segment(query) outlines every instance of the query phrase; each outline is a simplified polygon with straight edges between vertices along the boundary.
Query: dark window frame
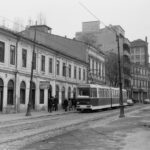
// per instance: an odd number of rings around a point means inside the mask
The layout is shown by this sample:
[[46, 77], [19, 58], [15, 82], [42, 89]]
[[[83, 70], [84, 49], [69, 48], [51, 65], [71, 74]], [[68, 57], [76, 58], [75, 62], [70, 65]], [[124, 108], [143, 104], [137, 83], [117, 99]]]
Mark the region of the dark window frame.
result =
[[5, 43], [1, 41], [0, 42], [0, 62], [3, 63], [4, 63], [5, 57]]
[[40, 89], [40, 104], [44, 104], [44, 89]]
[[53, 73], [53, 58], [49, 58], [49, 73]]
[[22, 51], [22, 67], [26, 68], [27, 66], [27, 50], [23, 48]]
[[15, 65], [15, 46], [14, 45], [10, 45], [10, 63], [11, 65]]
[[60, 67], [60, 62], [61, 61], [57, 60], [56, 69], [56, 74], [59, 75], [60, 71], [59, 73]]
[[45, 56], [43, 55], [41, 55], [41, 71], [45, 72]]

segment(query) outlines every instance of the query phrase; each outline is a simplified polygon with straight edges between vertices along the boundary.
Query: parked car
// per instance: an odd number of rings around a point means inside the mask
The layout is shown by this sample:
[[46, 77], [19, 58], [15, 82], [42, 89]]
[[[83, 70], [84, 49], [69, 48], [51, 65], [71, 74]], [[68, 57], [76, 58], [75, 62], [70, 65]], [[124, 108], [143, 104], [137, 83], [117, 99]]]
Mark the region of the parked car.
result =
[[150, 99], [144, 99], [143, 103], [146, 104], [150, 104]]
[[128, 106], [133, 106], [134, 104], [133, 100], [131, 99], [127, 99], [127, 102]]

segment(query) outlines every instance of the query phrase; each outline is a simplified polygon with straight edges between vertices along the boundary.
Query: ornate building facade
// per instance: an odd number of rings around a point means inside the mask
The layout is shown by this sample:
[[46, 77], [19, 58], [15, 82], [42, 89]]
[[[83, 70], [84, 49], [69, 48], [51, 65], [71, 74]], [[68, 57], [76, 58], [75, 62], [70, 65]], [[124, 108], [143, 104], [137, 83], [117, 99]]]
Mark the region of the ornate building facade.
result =
[[[44, 25], [42, 26], [34, 26], [30, 27], [24, 31], [20, 33], [13, 32], [4, 28], [0, 28], [0, 111], [4, 113], [11, 112], [19, 112], [26, 111], [29, 99], [30, 81], [31, 73], [31, 69], [33, 50], [35, 44], [35, 52], [33, 58], [33, 72], [32, 95], [32, 109], [36, 111], [43, 110], [47, 110], [48, 100], [49, 95], [58, 97], [59, 101], [59, 105], [60, 109], [65, 98], [75, 97], [76, 93], [76, 88], [79, 83], [84, 83], [83, 84], [88, 82], [88, 75], [87, 71], [89, 67], [89, 56], [94, 55], [95, 52], [101, 56], [104, 62], [103, 55], [97, 53], [97, 50], [85, 44], [85, 43], [51, 34], [51, 32], [49, 32], [50, 28]], [[33, 38], [35, 33], [35, 27], [36, 27], [36, 39], [34, 42]]]

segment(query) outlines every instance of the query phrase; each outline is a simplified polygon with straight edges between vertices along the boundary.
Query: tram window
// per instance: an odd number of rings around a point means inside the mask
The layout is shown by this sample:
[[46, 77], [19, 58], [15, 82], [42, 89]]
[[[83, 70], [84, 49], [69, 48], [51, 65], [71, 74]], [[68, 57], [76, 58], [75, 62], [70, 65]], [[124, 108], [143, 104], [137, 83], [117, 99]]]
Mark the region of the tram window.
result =
[[89, 96], [90, 94], [90, 89], [88, 88], [78, 88], [79, 96]]
[[99, 89], [99, 97], [103, 97], [104, 93], [103, 95], [103, 89]]
[[95, 88], [91, 88], [91, 97], [97, 97], [97, 89]]

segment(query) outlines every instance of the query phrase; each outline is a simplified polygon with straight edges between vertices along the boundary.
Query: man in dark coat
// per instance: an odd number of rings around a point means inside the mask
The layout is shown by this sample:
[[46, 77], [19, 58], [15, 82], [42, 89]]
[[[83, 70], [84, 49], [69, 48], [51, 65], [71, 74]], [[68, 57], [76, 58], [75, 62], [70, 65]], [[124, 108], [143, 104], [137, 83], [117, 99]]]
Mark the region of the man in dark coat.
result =
[[65, 111], [67, 111], [68, 105], [68, 100], [66, 98], [64, 101], [64, 107]]
[[48, 112], [52, 112], [53, 102], [53, 97], [49, 97], [48, 100]]
[[55, 95], [54, 102], [54, 110], [57, 111], [58, 109], [58, 99]]

